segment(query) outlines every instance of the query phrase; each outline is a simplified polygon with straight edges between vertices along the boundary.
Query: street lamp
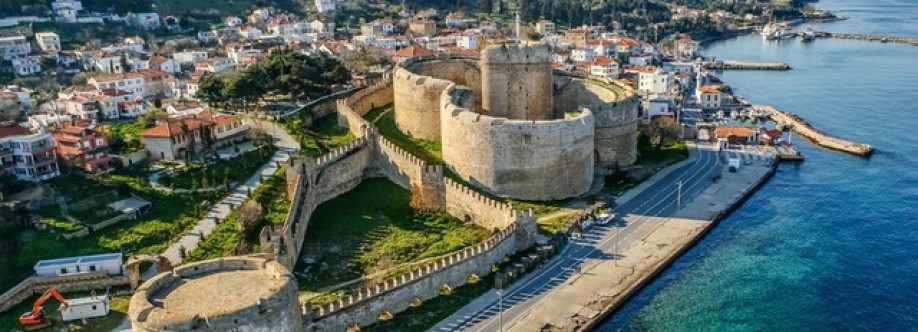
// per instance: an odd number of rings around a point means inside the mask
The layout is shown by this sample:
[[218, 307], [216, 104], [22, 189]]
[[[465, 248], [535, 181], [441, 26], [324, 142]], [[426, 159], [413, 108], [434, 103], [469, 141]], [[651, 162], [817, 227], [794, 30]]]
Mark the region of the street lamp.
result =
[[681, 202], [682, 190], [683, 182], [684, 181], [680, 180], [676, 183], [677, 187], [677, 200], [676, 211], [678, 211], [681, 206]]
[[503, 305], [502, 307], [503, 296], [502, 298], [503, 293], [504, 283], [506, 282], [504, 274], [499, 272], [495, 274], [495, 286], [499, 299], [498, 303], [499, 315], [499, 331], [503, 332], [503, 321], [502, 317], [503, 313]]

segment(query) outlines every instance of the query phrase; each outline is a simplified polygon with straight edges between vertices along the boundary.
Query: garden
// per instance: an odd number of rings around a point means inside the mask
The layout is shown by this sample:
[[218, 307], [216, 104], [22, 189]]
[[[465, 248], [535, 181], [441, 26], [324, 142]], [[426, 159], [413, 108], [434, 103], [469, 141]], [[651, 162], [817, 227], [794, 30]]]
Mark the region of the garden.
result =
[[445, 213], [421, 213], [410, 208], [410, 192], [385, 179], [369, 179], [360, 184], [357, 188], [320, 205], [312, 215], [305, 238], [303, 252], [306, 256], [299, 260], [295, 269], [301, 291], [321, 292], [322, 288], [374, 274], [385, 277], [403, 264], [427, 258], [437, 257], [483, 241], [490, 234], [483, 228], [465, 223]]
[[205, 163], [192, 163], [173, 167], [159, 178], [159, 183], [167, 187], [190, 189], [211, 188], [219, 186], [227, 187], [233, 183], [245, 181], [272, 158], [277, 149], [274, 145], [265, 145], [250, 151], [244, 152], [228, 160], [222, 160], [213, 164]]
[[[35, 272], [31, 269], [38, 260], [121, 251], [127, 255], [163, 252], [170, 243], [195, 224], [198, 219], [204, 215], [204, 202], [214, 202], [220, 196], [210, 193], [192, 194], [165, 193], [153, 189], [147, 182], [148, 171], [140, 165], [116, 171], [108, 174], [84, 178], [78, 175], [64, 175], [52, 181], [51, 185], [59, 190], [66, 201], [80, 202], [88, 197], [102, 197], [105, 192], [114, 192], [120, 195], [133, 194], [154, 203], [149, 211], [136, 220], [124, 220], [116, 226], [103, 229], [84, 237], [67, 240], [60, 239], [62, 229], [56, 227], [42, 231], [31, 228], [22, 228], [4, 235], [6, 239], [0, 257], [0, 289], [7, 289]], [[56, 204], [37, 213], [43, 219], [62, 219]], [[93, 204], [103, 204], [101, 200]]]

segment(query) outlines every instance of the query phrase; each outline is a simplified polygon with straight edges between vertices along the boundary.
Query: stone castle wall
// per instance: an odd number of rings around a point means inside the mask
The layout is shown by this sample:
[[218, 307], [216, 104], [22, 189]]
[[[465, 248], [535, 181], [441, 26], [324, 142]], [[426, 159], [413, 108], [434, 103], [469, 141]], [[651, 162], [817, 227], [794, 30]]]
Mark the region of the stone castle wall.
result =
[[633, 164], [636, 160], [636, 153], [639, 97], [627, 89], [611, 83], [602, 83], [578, 77], [555, 75], [555, 83], [559, 88], [556, 93], [555, 107], [557, 112], [564, 112], [583, 107], [589, 108], [593, 113], [596, 120], [594, 142], [598, 164], [612, 166], [621, 166]]
[[552, 56], [551, 50], [547, 44], [535, 45], [503, 45], [484, 49], [481, 54], [482, 113], [494, 117], [525, 120], [547, 120], [559, 118], [559, 115], [554, 113], [553, 101]]
[[[303, 331], [302, 315], [297, 296], [297, 287], [293, 275], [280, 263], [263, 257], [249, 256], [219, 258], [181, 266], [170, 272], [158, 274], [140, 286], [132, 297], [128, 313], [132, 323], [132, 328], [134, 332], [161, 331], [243, 331], [247, 332], [264, 331]], [[226, 308], [218, 315], [187, 312], [174, 312], [150, 301], [156, 294], [181, 284], [184, 279], [216, 273], [230, 273], [241, 270], [258, 270], [278, 281], [279, 287], [268, 297], [257, 298], [248, 303], [231, 308]], [[214, 300], [203, 298], [201, 302]]]
[[594, 115], [588, 110], [578, 113], [575, 118], [550, 121], [530, 121], [501, 119], [479, 114], [459, 106], [465, 102], [462, 89], [451, 88], [444, 92], [441, 103], [446, 108], [441, 114], [443, 156], [448, 167], [465, 180], [493, 194], [531, 200], [546, 200], [564, 198], [580, 195], [589, 190], [593, 177]]

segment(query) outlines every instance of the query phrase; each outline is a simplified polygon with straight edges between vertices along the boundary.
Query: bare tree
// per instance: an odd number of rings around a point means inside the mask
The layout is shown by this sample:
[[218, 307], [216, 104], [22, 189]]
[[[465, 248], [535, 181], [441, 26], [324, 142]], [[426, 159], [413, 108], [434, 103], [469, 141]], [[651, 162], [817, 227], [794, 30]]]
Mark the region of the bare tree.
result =
[[237, 241], [237, 243], [233, 251], [236, 254], [245, 254], [251, 252], [252, 245], [249, 241], [249, 237], [253, 232], [255, 227], [262, 221], [263, 209], [261, 205], [255, 201], [249, 200], [242, 204], [239, 208], [239, 216], [238, 220], [239, 226]]

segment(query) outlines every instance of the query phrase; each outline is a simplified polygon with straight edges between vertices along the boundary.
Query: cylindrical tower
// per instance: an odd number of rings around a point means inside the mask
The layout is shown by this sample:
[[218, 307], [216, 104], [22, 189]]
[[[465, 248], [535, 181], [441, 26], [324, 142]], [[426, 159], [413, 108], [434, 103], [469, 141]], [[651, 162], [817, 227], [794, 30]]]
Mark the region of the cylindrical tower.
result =
[[553, 113], [553, 89], [551, 52], [547, 44], [535, 44], [533, 45], [498, 45], [490, 46], [481, 52], [482, 92], [482, 105], [483, 113], [490, 116], [518, 120], [547, 120], [559, 118]]
[[128, 314], [135, 332], [182, 331], [208, 332], [227, 331], [251, 332], [288, 331], [294, 332], [303, 331], [302, 314], [298, 303], [297, 288], [293, 275], [281, 264], [271, 259], [259, 256], [242, 256], [221, 258], [189, 264], [155, 276], [140, 286], [132, 297]]

